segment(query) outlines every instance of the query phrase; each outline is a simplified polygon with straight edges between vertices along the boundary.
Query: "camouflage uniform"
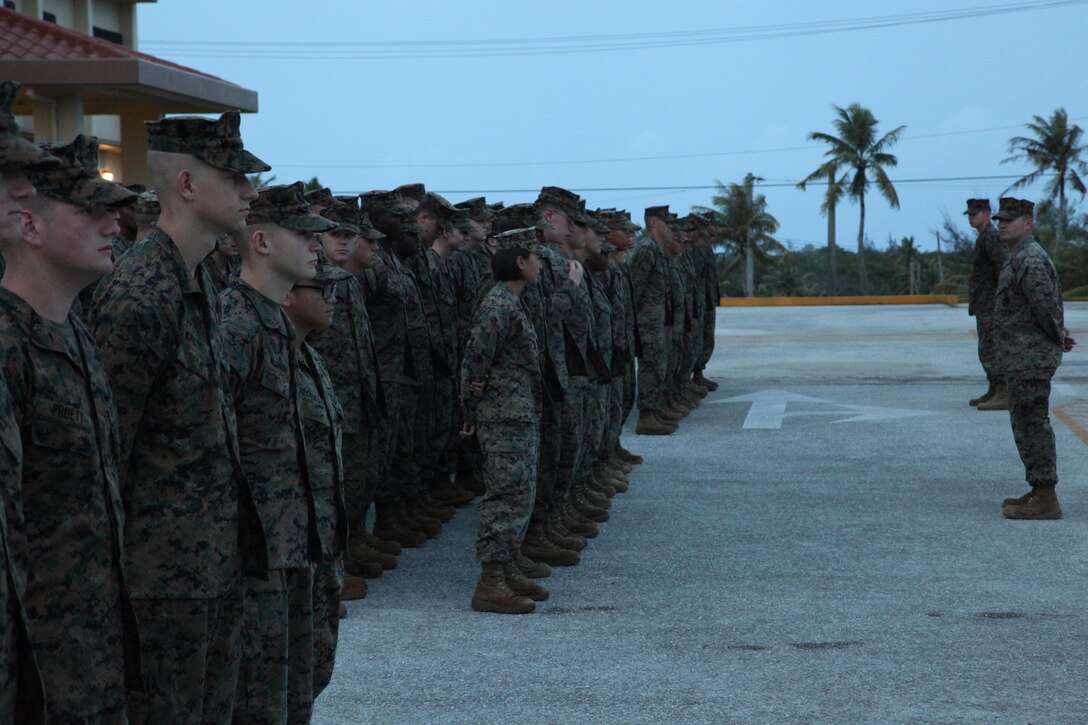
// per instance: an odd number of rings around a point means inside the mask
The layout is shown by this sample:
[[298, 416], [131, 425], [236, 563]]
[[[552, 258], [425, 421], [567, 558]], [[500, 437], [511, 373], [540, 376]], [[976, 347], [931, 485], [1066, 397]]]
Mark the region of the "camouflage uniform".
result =
[[604, 442], [610, 416], [610, 401], [612, 385], [611, 368], [613, 353], [612, 307], [605, 288], [606, 270], [595, 274], [587, 272], [585, 276], [589, 290], [592, 307], [593, 327], [592, 349], [593, 361], [591, 365], [587, 402], [587, 418], [585, 434], [586, 448], [577, 481], [582, 484], [586, 479], [592, 466], [605, 457]]
[[997, 281], [994, 315], [995, 359], [1008, 384], [1010, 419], [1015, 441], [1026, 471], [1026, 480], [1032, 487], [1057, 485], [1055, 440], [1049, 417], [1050, 381], [1062, 360], [1064, 317], [1060, 282], [1050, 258], [1034, 239], [1027, 239], [1007, 260]]
[[611, 367], [613, 392], [610, 397], [611, 412], [605, 444], [607, 450], [612, 451], [619, 443], [622, 427], [634, 405], [635, 397], [635, 360], [638, 349], [637, 332], [630, 272], [627, 263], [611, 259], [604, 284], [612, 310], [613, 346]]
[[695, 370], [700, 373], [711, 359], [715, 346], [716, 311], [721, 299], [720, 282], [714, 252], [710, 242], [701, 239], [692, 249], [698, 293], [703, 296], [703, 306], [702, 329], [695, 332], [699, 337], [695, 358]]
[[[321, 542], [322, 562], [315, 568], [313, 596], [313, 679], [309, 688], [302, 678], [291, 678], [292, 686], [299, 689], [291, 700], [300, 704], [309, 690], [314, 700], [331, 681], [338, 638], [340, 594], [344, 571], [343, 557], [347, 546], [348, 524], [346, 516], [341, 429], [345, 415], [321, 357], [309, 344], [302, 344], [298, 379], [300, 407], [305, 432], [306, 458], [313, 487], [318, 533]], [[295, 710], [289, 722], [303, 722], [304, 711]]]
[[453, 282], [445, 261], [432, 249], [427, 249], [415, 256], [419, 261], [420, 296], [428, 325], [434, 382], [433, 395], [428, 398], [431, 402], [431, 429], [427, 447], [427, 458], [424, 479], [447, 478], [453, 471], [447, 450], [453, 426], [456, 391], [456, 378], [460, 345], [456, 324], [456, 301]]
[[229, 722], [237, 677], [242, 606], [242, 566], [265, 569], [264, 535], [239, 460], [233, 406], [225, 387], [226, 370], [218, 328], [219, 304], [205, 269], [190, 277], [175, 243], [157, 227], [120, 260], [108, 285], [98, 293], [91, 313], [100, 354], [109, 375], [120, 421], [122, 490], [125, 501], [126, 569], [137, 617], [143, 623], [142, 658], [150, 699], [138, 707], [151, 721]]
[[[509, 562], [521, 544], [533, 509], [539, 441], [538, 424], [541, 411], [541, 379], [536, 335], [522, 300], [506, 284], [496, 284], [486, 295], [474, 318], [461, 369], [461, 400], [465, 422], [475, 423], [484, 460], [485, 495], [480, 504], [480, 520], [476, 556], [483, 562]], [[482, 398], [471, 395], [469, 383], [487, 381]]]
[[670, 337], [674, 311], [672, 291], [671, 268], [663, 248], [647, 233], [636, 244], [631, 255], [630, 264], [633, 299], [641, 349], [637, 374], [637, 404], [640, 411], [660, 411], [666, 407]]
[[248, 478], [267, 539], [267, 575], [247, 577], [243, 626], [242, 659], [235, 705], [235, 720], [258, 723], [273, 722], [312, 704], [311, 696], [298, 703], [288, 696], [299, 681], [312, 682], [312, 561], [321, 561], [315, 504], [304, 447], [297, 378], [299, 365], [294, 348], [294, 329], [279, 303], [266, 298], [239, 278], [220, 296], [223, 304], [222, 334], [238, 422], [242, 468]]
[[53, 323], [39, 316], [20, 297], [0, 288], [0, 364], [21, 438], [22, 464], [11, 496], [21, 499], [23, 518], [7, 534], [14, 559], [24, 564], [29, 638], [44, 681], [48, 720], [52, 722], [126, 722], [126, 688], [140, 690], [139, 637], [123, 573], [122, 506], [117, 472], [118, 454], [117, 419], [106, 375], [97, 359], [91, 337], [74, 312], [65, 323]]
[[976, 240], [969, 284], [969, 302], [968, 313], [975, 317], [978, 337], [978, 353], [980, 361], [990, 381], [995, 382], [999, 381], [1000, 377], [995, 358], [994, 341], [994, 307], [998, 277], [1008, 256], [1007, 246], [1000, 239], [993, 225], [988, 224], [978, 236]]
[[336, 304], [331, 328], [311, 331], [307, 341], [322, 355], [344, 414], [343, 422], [345, 493], [349, 529], [360, 533], [365, 530], [366, 515], [373, 498], [378, 479], [375, 473], [378, 467], [376, 443], [377, 432], [382, 429], [387, 413], [383, 384], [379, 374], [378, 356], [360, 281], [354, 277], [338, 284]]

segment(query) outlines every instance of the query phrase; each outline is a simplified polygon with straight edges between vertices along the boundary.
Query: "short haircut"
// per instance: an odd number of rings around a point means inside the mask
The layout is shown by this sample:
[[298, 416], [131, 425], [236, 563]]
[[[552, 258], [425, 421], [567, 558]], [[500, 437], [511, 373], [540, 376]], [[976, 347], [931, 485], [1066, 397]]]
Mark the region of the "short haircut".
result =
[[493, 276], [496, 281], [502, 282], [523, 280], [523, 275], [517, 264], [517, 258], [528, 259], [533, 252], [524, 247], [514, 247], [512, 248], [504, 248], [496, 250], [492, 257], [491, 266]]

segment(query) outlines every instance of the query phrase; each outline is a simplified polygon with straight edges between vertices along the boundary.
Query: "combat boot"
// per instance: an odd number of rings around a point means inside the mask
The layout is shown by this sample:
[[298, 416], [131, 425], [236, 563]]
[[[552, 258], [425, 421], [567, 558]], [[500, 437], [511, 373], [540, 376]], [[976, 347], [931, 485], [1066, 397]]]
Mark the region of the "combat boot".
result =
[[513, 553], [513, 562], [525, 576], [536, 579], [541, 578], [548, 578], [551, 574], [551, 568], [545, 563], [532, 560], [528, 557], [519, 549]]
[[668, 435], [674, 432], [675, 428], [661, 420], [651, 411], [640, 411], [638, 422], [636, 426], [636, 434], [645, 435]]
[[368, 588], [365, 579], [348, 574], [345, 574], [341, 590], [340, 599], [344, 601], [351, 601], [363, 599], [368, 595]]
[[671, 407], [667, 407], [655, 412], [656, 417], [665, 424], [670, 426], [674, 429], [677, 428], [684, 415], [676, 409]]
[[363, 562], [357, 561], [349, 557], [344, 557], [344, 566], [345, 572], [354, 576], [366, 579], [372, 579], [380, 577], [383, 570], [380, 564], [373, 562]]
[[394, 556], [399, 556], [402, 552], [402, 546], [395, 541], [387, 541], [376, 536], [371, 532], [364, 530], [362, 534], [363, 541], [369, 548], [382, 553]]
[[1032, 496], [1033, 491], [1029, 491], [1029, 492], [1019, 497], [1011, 497], [1003, 499], [1003, 506], [1018, 505], [1026, 503]]
[[481, 575], [471, 601], [471, 608], [476, 611], [506, 614], [519, 614], [530, 613], [536, 608], [532, 599], [515, 593], [506, 583], [504, 575], [504, 565], [499, 562], [481, 562]]
[[346, 605], [342, 602], [340, 602], [338, 608], [338, 619], [345, 619], [348, 615], [348, 611]]
[[600, 474], [592, 474], [587, 482], [587, 490], [597, 493], [610, 499], [616, 495], [616, 490], [606, 482], [606, 478]]
[[969, 400], [969, 405], [976, 406], [981, 403], [989, 401], [994, 395], [996, 390], [996, 386], [995, 381], [991, 380], [990, 379], [988, 389], [982, 396]]
[[429, 539], [437, 537], [441, 530], [441, 521], [428, 515], [425, 508], [418, 498], [414, 497], [403, 501], [406, 526], [421, 532]]
[[1027, 500], [1023, 503], [1004, 505], [1003, 514], [1006, 518], [1026, 520], [1053, 520], [1062, 518], [1062, 512], [1053, 486], [1038, 486], [1033, 488]]
[[420, 489], [418, 496], [418, 504], [425, 515], [434, 518], [438, 519], [440, 523], [446, 523], [454, 517], [456, 513], [456, 509], [452, 506], [440, 503], [433, 497], [431, 489], [425, 486]]
[[998, 383], [995, 388], [995, 394], [987, 401], [978, 403], [977, 409], [981, 411], [999, 411], [1008, 410], [1009, 401], [1006, 384]]
[[558, 510], [559, 522], [565, 529], [577, 535], [587, 539], [596, 538], [599, 533], [599, 529], [591, 519], [582, 515], [573, 505], [568, 496], [553, 510]]
[[570, 532], [562, 523], [559, 519], [550, 517], [542, 524], [542, 532], [545, 538], [551, 543], [560, 548], [578, 552], [584, 549], [587, 544], [586, 539]]
[[702, 370], [696, 370], [693, 376], [693, 382], [706, 388], [712, 392], [718, 389], [718, 383], [712, 381], [704, 377]]
[[368, 545], [364, 539], [360, 540], [354, 538], [349, 544], [346, 556], [358, 562], [376, 563], [384, 570], [396, 569], [398, 562], [397, 557], [374, 549]]
[[690, 394], [695, 400], [700, 400], [706, 397], [709, 391], [705, 387], [697, 385], [693, 381], [686, 384], [684, 389], [686, 393]]
[[602, 523], [608, 520], [610, 516], [607, 510], [591, 505], [584, 497], [583, 493], [579, 487], [571, 490], [571, 503], [575, 510], [584, 517], [596, 523]]
[[580, 493], [587, 503], [596, 508], [607, 510], [611, 507], [611, 499], [606, 495], [593, 489], [588, 482], [581, 486]]
[[617, 444], [616, 449], [616, 455], [621, 459], [633, 465], [641, 465], [644, 461], [643, 457], [628, 450], [621, 444]]
[[547, 600], [550, 594], [548, 589], [530, 580], [519, 568], [514, 562], [506, 562], [503, 567], [504, 578], [507, 585], [515, 594], [527, 597], [536, 602]]
[[374, 534], [381, 539], [394, 542], [403, 547], [418, 547], [423, 545], [427, 539], [426, 535], [408, 526], [405, 520], [403, 509], [403, 504], [399, 499], [395, 501], [383, 502], [375, 502], [375, 517]]
[[538, 525], [535, 529], [531, 525], [521, 548], [524, 555], [533, 561], [540, 562], [553, 566], [573, 566], [579, 564], [580, 556], [576, 551], [558, 547], [546, 538], [543, 531]]
[[429, 493], [432, 500], [441, 505], [457, 508], [466, 505], [474, 500], [475, 496], [472, 492], [456, 487], [451, 483], [448, 475], [439, 475], [431, 484]]
[[482, 496], [485, 492], [485, 485], [481, 477], [477, 475], [477, 471], [471, 468], [458, 471], [455, 478], [455, 482], [458, 487], [466, 490], [472, 493], [476, 496]]

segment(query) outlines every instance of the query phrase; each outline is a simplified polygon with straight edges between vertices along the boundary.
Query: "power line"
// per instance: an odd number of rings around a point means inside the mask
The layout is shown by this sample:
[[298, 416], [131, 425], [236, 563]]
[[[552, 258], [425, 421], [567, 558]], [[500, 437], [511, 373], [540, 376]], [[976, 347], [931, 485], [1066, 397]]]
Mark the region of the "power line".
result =
[[665, 32], [523, 38], [452, 40], [340, 41], [263, 41], [153, 40], [142, 43], [144, 49], [182, 54], [186, 57], [206, 58], [301, 60], [394, 60], [487, 57], [592, 53], [727, 44], [906, 26], [1062, 8], [1084, 4], [1087, 0], [1036, 0], [999, 5], [835, 20]]

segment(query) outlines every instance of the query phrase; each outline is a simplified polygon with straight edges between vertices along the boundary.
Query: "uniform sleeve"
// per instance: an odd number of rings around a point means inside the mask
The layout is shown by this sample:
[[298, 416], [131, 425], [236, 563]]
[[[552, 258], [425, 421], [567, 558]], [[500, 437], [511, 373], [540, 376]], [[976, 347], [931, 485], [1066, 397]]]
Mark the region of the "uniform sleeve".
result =
[[646, 290], [648, 281], [653, 269], [653, 262], [652, 255], [647, 248], [643, 247], [634, 251], [630, 257], [629, 264], [633, 294], [633, 303], [636, 308], [640, 307]]
[[238, 402], [244, 392], [247, 383], [253, 375], [258, 344], [256, 332], [232, 319], [225, 319], [221, 325], [221, 333], [222, 347], [227, 369], [227, 386], [233, 399]]
[[177, 306], [152, 287], [113, 285], [94, 307], [91, 325], [99, 356], [110, 382], [117, 411], [120, 447], [119, 469], [127, 468], [138, 427], [145, 411], [147, 398], [166, 361], [175, 357], [178, 344], [177, 320], [170, 314]]
[[470, 383], [488, 379], [493, 361], [501, 345], [509, 333], [510, 325], [510, 316], [507, 310], [486, 300], [475, 315], [461, 365], [461, 400], [466, 422], [473, 422], [475, 418], [476, 397], [472, 393], [469, 387]]
[[1060, 343], [1064, 338], [1064, 316], [1060, 289], [1057, 283], [1056, 275], [1050, 266], [1041, 259], [1033, 258], [1022, 269], [1019, 282], [1037, 325], [1050, 338]]

